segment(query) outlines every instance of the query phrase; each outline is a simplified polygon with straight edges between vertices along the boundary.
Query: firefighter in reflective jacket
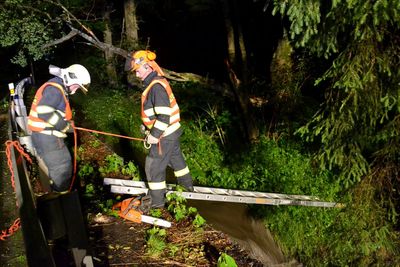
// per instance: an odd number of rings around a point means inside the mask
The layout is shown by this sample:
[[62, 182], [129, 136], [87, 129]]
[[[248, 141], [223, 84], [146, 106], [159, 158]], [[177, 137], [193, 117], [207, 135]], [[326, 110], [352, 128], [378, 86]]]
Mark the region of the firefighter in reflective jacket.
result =
[[189, 191], [193, 191], [193, 184], [190, 172], [185, 162], [180, 146], [180, 137], [182, 133], [180, 122], [180, 117], [179, 108], [168, 81], [163, 77], [164, 73], [155, 61], [156, 56], [154, 52], [141, 50], [133, 53], [126, 60], [125, 70], [135, 72], [137, 77], [142, 80], [144, 89], [141, 100], [141, 116], [143, 124], [143, 130], [150, 131], [146, 138], [147, 143], [152, 145], [146, 158], [145, 167], [146, 176], [148, 181], [149, 190], [152, 201], [152, 207], [163, 207], [165, 203], [166, 180], [166, 170], [167, 166], [172, 167], [178, 183], [184, 187]]
[[32, 133], [32, 142], [36, 151], [36, 155], [42, 160], [47, 170], [46, 172], [50, 179], [50, 191], [61, 192], [68, 190], [71, 182], [72, 174], [72, 162], [70, 153], [64, 142], [68, 132], [73, 132], [72, 110], [69, 103], [68, 96], [74, 94], [80, 87], [86, 94], [90, 81], [90, 74], [84, 66], [78, 64], [74, 64], [64, 69], [51, 65], [49, 67], [49, 73], [55, 76], [41, 86], [37, 91], [31, 107], [28, 119], [28, 126]]

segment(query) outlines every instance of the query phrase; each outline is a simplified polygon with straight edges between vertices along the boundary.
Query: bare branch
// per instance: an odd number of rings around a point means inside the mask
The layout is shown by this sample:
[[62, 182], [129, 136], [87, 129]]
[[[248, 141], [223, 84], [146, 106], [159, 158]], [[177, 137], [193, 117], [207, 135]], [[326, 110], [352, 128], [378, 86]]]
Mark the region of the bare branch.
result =
[[[165, 77], [171, 80], [182, 82], [196, 82], [201, 84], [206, 85], [215, 90], [226, 96], [233, 97], [233, 95], [229, 88], [226, 84], [220, 84], [214, 81], [196, 74], [190, 73], [179, 73], [162, 68], [165, 74]], [[44, 45], [43, 48], [48, 48], [52, 46], [56, 45], [68, 40], [77, 35], [78, 35], [87, 40], [91, 44], [99, 49], [103, 51], [109, 51], [113, 53], [121, 56], [127, 58], [130, 52], [127, 51], [121, 48], [116, 47], [112, 45], [104, 43], [88, 35], [69, 25], [71, 32], [65, 36], [61, 38], [49, 43]]]
[[49, 0], [45, 0], [45, 1], [57, 6], [59, 6], [64, 12], [81, 26], [88, 34], [92, 36], [92, 38], [96, 40], [96, 41], [100, 41], [99, 40], [96, 36], [90, 29], [80, 22], [81, 21], [77, 18], [66, 8], [57, 0], [55, 1]]
[[30, 11], [27, 11], [31, 13], [32, 11], [36, 13], [41, 14], [48, 18], [51, 22], [53, 20], [49, 13], [43, 11], [38, 9], [31, 6], [25, 5], [18, 5], [18, 8], [23, 9], [21, 10], [25, 9]]
[[71, 30], [71, 31], [68, 35], [64, 36], [61, 38], [46, 44], [41, 48], [48, 48], [64, 42], [70, 39], [78, 34], [76, 30]]
[[52, 42], [48, 43], [43, 46], [43, 48], [48, 48], [48, 47], [56, 45], [68, 40], [73, 37], [77, 35], [78, 35], [85, 39], [95, 46], [103, 51], [110, 51], [115, 54], [121, 55], [125, 58], [128, 56], [128, 52], [125, 50], [102, 42], [91, 36], [80, 31], [69, 25], [70, 29], [71, 27], [71, 32], [65, 36]]
[[[182, 82], [196, 82], [201, 84], [206, 85], [224, 95], [229, 97], [233, 97], [233, 95], [229, 88], [226, 84], [220, 84], [212, 80], [193, 73], [179, 73], [162, 68], [165, 74], [165, 77], [171, 80]], [[112, 45], [101, 42], [69, 25], [71, 32], [67, 35], [61, 38], [47, 44], [42, 47], [47, 48], [61, 43], [68, 40], [74, 36], [78, 35], [87, 40], [91, 44], [99, 49], [103, 51], [107, 50], [113, 53], [121, 56], [127, 59], [129, 52], [121, 48], [116, 47]]]

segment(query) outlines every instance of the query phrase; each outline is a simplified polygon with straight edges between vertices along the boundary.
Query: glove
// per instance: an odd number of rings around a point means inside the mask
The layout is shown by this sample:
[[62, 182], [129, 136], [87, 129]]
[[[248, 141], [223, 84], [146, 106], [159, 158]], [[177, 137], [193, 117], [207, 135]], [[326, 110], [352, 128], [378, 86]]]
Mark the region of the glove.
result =
[[66, 127], [65, 128], [61, 130], [61, 132], [68, 133], [73, 133], [74, 131], [74, 122], [72, 121], [67, 121]]
[[159, 141], [159, 139], [155, 137], [150, 134], [149, 134], [146, 139], [146, 142], [149, 144], [157, 144]]
[[66, 132], [69, 133], [73, 133], [74, 131], [74, 126], [75, 128], [74, 122], [75, 121], [71, 120], [69, 121], [68, 122], [68, 128]]
[[145, 135], [145, 133], [146, 135], [148, 131], [145, 125], [141, 124], [140, 126], [140, 130], [141, 134]]

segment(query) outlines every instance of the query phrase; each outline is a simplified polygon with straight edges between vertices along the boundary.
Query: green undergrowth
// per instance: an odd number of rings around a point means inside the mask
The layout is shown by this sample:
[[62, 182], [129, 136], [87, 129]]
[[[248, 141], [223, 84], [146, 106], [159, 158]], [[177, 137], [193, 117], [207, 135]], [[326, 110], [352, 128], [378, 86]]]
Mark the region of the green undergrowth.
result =
[[139, 126], [141, 122], [140, 117], [140, 95], [135, 91], [127, 91], [122, 87], [118, 87], [114, 88], [102, 89], [94, 88], [84, 97], [76, 98], [72, 99], [75, 105], [77, 114], [76, 125], [104, 132], [99, 134], [107, 143], [115, 145], [123, 141], [129, 142], [133, 147], [139, 142], [112, 136], [106, 134], [118, 134], [124, 136], [138, 138], [142, 138], [139, 130]]
[[[272, 137], [277, 135], [262, 135], [258, 143], [248, 146], [229, 147], [235, 132], [229, 121], [234, 120], [235, 116], [229, 107], [225, 107], [225, 102], [195, 94], [201, 87], [194, 85], [193, 89], [183, 86], [178, 87], [175, 93], [182, 110], [182, 126], [184, 133], [181, 139], [181, 147], [196, 185], [225, 188], [299, 195], [309, 195], [317, 197], [322, 201], [339, 202], [344, 204], [345, 208], [329, 208], [294, 206], [252, 206], [253, 214], [261, 218], [272, 232], [287, 258], [294, 257], [307, 266], [385, 266], [399, 263], [397, 236], [385, 217], [385, 211], [381, 204], [376, 202], [373, 193], [365, 194], [373, 191], [373, 184], [361, 184], [353, 189], [345, 191], [334, 174], [328, 171], [318, 169], [302, 144], [291, 140], [289, 135], [278, 139]], [[94, 126], [99, 130], [135, 137], [139, 136], [140, 116], [140, 95], [139, 91], [114, 89], [98, 91], [79, 103], [83, 116], [80, 120], [84, 127]], [[146, 154], [145, 150], [140, 142], [129, 142], [129, 149], [134, 153]], [[177, 210], [174, 216], [188, 215], [191, 211]], [[112, 137], [105, 140], [112, 143], [119, 141]], [[200, 99], [213, 99], [208, 102]]]
[[9, 103], [7, 98], [3, 98], [1, 99], [0, 100], [0, 114], [6, 113], [9, 107]]
[[[182, 223], [187, 225], [188, 224], [192, 225], [197, 233], [191, 236], [191, 245], [203, 242], [200, 237], [206, 222], [204, 218], [198, 213], [196, 208], [187, 206], [187, 200], [177, 193], [167, 195], [167, 201], [168, 205], [167, 209], [169, 213], [174, 219], [176, 224]], [[184, 250], [191, 249], [185, 246], [186, 242], [181, 243], [177, 242], [167, 242], [167, 236], [170, 232], [165, 229], [159, 229], [157, 226], [147, 230], [147, 253], [152, 256], [157, 256], [167, 251], [170, 257], [174, 257], [178, 251], [182, 252]], [[161, 209], [150, 209], [150, 215], [157, 218], [162, 218], [163, 214]], [[178, 189], [178, 193], [183, 191]], [[196, 254], [200, 252], [201, 251], [197, 251]]]

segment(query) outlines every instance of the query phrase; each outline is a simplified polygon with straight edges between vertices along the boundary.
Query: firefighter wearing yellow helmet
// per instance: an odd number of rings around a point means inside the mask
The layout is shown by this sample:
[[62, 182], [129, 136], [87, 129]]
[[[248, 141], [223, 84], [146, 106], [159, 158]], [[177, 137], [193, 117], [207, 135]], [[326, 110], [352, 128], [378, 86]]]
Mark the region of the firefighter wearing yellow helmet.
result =
[[[68, 96], [75, 94], [79, 88], [85, 93], [87, 93], [91, 79], [88, 70], [83, 66], [79, 64], [74, 64], [64, 69], [51, 65], [49, 67], [49, 73], [55, 76], [40, 87], [37, 91], [31, 107], [28, 119], [28, 127], [32, 132], [32, 142], [40, 161], [44, 163], [46, 171], [50, 179], [49, 181], [50, 187], [44, 190], [60, 192], [68, 190], [72, 176], [72, 162], [70, 153], [64, 142], [68, 132], [72, 132], [73, 128], [72, 113], [69, 101]], [[46, 188], [46, 185], [41, 186]]]
[[172, 167], [178, 183], [184, 187], [189, 191], [193, 191], [193, 181], [188, 167], [184, 159], [180, 146], [180, 137], [182, 133], [180, 122], [180, 110], [171, 88], [162, 70], [155, 61], [156, 57], [156, 53], [146, 50], [142, 50], [131, 53], [128, 57], [125, 64], [125, 70], [133, 72], [143, 83], [143, 91], [141, 99], [141, 116], [143, 124], [142, 129], [149, 132], [146, 138], [147, 143], [152, 145], [146, 158], [145, 167], [146, 177], [148, 181], [149, 191], [152, 201], [152, 207], [163, 207], [165, 203], [166, 181], [166, 170], [167, 166]]

